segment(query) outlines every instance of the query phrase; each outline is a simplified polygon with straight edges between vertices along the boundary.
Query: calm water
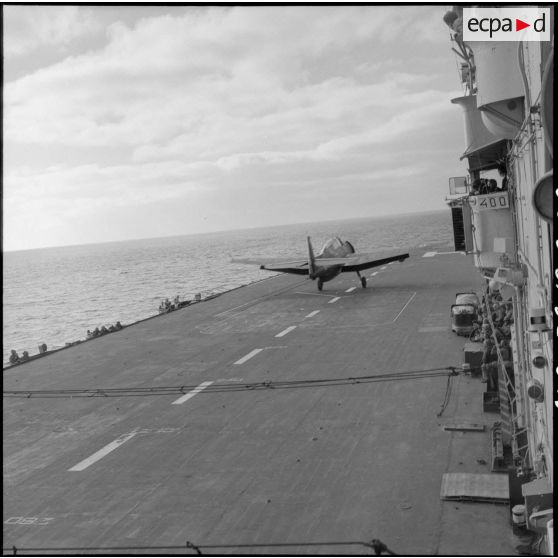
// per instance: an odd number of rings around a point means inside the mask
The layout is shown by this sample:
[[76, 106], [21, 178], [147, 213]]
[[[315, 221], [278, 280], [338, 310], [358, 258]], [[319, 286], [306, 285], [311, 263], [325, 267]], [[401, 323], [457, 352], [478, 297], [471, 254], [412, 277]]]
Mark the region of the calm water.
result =
[[230, 263], [231, 255], [241, 257], [306, 255], [306, 234], [311, 235], [316, 251], [329, 237], [337, 235], [352, 242], [357, 250], [364, 252], [397, 247], [408, 248], [437, 243], [451, 243], [453, 238], [450, 211], [295, 225], [164, 238], [3, 253], [4, 272], [3, 321], [3, 362], [7, 363], [11, 348], [36, 354], [40, 343], [46, 343], [49, 349], [63, 346], [68, 342], [84, 339], [87, 330], [120, 322], [125, 325], [158, 313], [158, 306], [162, 300], [180, 295], [181, 300], [192, 299], [198, 291], [203, 297], [272, 276], [256, 267]]

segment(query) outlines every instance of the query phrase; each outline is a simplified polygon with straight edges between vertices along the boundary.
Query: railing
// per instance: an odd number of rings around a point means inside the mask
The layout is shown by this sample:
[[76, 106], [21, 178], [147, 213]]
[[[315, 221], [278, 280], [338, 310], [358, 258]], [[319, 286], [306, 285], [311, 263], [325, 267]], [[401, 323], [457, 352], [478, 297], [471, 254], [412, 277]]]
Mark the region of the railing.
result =
[[[519, 441], [520, 436], [525, 434], [529, 431], [527, 426], [518, 426], [519, 419], [526, 416], [526, 409], [521, 405], [523, 411], [517, 414], [517, 403], [519, 399], [518, 392], [515, 385], [515, 382], [510, 379], [505, 365], [505, 361], [502, 355], [499, 342], [488, 301], [485, 304], [486, 316], [490, 325], [498, 359], [499, 377], [504, 380], [504, 394], [508, 404], [503, 406], [504, 412], [509, 412], [509, 417], [503, 417], [509, 426], [509, 435], [511, 440], [512, 454], [514, 458], [515, 464], [518, 468], [523, 468], [528, 459], [528, 443], [521, 445]], [[500, 398], [502, 401], [502, 395], [500, 391]]]

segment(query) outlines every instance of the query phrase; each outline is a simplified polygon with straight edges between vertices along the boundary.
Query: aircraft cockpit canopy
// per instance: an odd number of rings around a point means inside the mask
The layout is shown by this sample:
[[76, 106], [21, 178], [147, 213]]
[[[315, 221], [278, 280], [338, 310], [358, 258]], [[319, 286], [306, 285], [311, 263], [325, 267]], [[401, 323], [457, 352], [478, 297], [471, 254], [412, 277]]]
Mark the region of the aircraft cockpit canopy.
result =
[[321, 253], [330, 252], [336, 252], [342, 247], [343, 243], [339, 237], [334, 237], [326, 241], [321, 250]]
[[354, 248], [351, 243], [347, 241], [343, 241], [338, 237], [333, 237], [326, 242], [321, 250], [320, 254], [325, 256], [334, 257], [338, 256], [341, 257], [355, 252]]

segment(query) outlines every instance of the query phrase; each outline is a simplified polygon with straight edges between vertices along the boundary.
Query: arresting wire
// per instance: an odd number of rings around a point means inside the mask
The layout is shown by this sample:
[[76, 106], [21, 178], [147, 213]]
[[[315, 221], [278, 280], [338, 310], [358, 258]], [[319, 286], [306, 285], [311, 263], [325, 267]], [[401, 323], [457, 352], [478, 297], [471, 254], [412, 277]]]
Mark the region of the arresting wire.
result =
[[[271, 381], [244, 383], [213, 383], [198, 394], [222, 393], [246, 391], [255, 391], [273, 389], [293, 389], [313, 387], [331, 387], [355, 384], [411, 380], [447, 376], [451, 377], [459, 373], [456, 367], [448, 366], [448, 367], [360, 376], [353, 376], [337, 378], [330, 378], [295, 380]], [[138, 397], [183, 394], [196, 388], [196, 385], [133, 387], [111, 388], [79, 389], [27, 390], [3, 390], [3, 398], [49, 398]]]
[[372, 549], [375, 555], [387, 554], [393, 556], [398, 556], [377, 538], [370, 541], [329, 541], [307, 542], [277, 543], [217, 544], [197, 545], [187, 540], [186, 545], [176, 546], [129, 546], [101, 547], [68, 547], [34, 548], [19, 548], [14, 545], [10, 548], [2, 548], [3, 555], [10, 553], [15, 556], [25, 553], [56, 553], [62, 555], [66, 553], [82, 554], [91, 553], [98, 555], [102, 552], [109, 555], [117, 553], [125, 553], [134, 554], [138, 552], [149, 552], [149, 555], [160, 555], [164, 552], [174, 551], [182, 553], [186, 550], [192, 550], [198, 555], [203, 555], [203, 550], [208, 550], [210, 555], [215, 555], [214, 550], [221, 549], [276, 548], [309, 547], [320, 547], [361, 546]]

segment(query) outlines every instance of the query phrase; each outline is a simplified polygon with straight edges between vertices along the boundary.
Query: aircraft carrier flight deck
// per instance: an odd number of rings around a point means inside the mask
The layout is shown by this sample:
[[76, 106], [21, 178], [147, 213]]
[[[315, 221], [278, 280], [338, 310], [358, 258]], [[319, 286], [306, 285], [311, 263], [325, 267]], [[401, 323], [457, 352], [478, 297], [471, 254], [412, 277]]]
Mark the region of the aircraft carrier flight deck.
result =
[[491, 424], [491, 418], [482, 412], [481, 380], [462, 373], [464, 339], [451, 331], [449, 310], [457, 292], [483, 289], [470, 257], [441, 244], [412, 251], [408, 260], [367, 271], [367, 289], [362, 288], [355, 273], [339, 276], [317, 291], [315, 281], [281, 274], [4, 371], [4, 553], [75, 554], [206, 554], [373, 555], [373, 538], [397, 554], [508, 554], [504, 537], [493, 536], [495, 531], [509, 532], [507, 507], [487, 503], [449, 502], [440, 499], [441, 478], [447, 472], [488, 473], [489, 433], [444, 431], [445, 424], [463, 421]]

